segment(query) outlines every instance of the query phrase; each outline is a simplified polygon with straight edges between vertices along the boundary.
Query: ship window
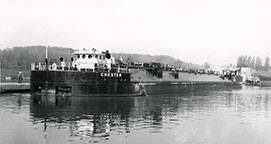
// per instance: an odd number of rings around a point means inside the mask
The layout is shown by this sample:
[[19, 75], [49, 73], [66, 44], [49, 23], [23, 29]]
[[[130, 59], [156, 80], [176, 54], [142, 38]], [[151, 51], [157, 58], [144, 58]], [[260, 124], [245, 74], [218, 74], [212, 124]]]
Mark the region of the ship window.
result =
[[95, 55], [95, 58], [98, 59], [98, 55]]
[[91, 53], [89, 56], [88, 54], [88, 58], [91, 59], [92, 57]]
[[77, 58], [80, 59], [80, 55], [78, 55]]
[[99, 56], [99, 59], [102, 59], [102, 56]]
[[85, 59], [86, 55], [84, 54], [83, 53], [82, 58]]

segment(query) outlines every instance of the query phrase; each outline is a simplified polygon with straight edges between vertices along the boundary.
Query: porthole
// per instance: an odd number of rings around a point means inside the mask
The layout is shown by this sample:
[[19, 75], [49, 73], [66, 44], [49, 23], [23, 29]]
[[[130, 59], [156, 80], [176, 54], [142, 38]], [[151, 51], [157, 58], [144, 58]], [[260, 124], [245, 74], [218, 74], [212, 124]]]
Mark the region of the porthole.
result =
[[91, 59], [92, 57], [91, 53], [89, 56], [88, 54], [88, 58]]
[[84, 60], [86, 56], [84, 53], [82, 57]]

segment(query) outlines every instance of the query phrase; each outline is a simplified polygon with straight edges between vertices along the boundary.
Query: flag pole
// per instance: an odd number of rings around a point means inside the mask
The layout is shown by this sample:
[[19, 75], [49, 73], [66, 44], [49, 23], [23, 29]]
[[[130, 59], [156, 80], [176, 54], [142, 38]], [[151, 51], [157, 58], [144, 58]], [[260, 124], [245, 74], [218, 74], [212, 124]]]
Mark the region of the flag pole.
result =
[[45, 60], [45, 67], [47, 71], [48, 68], [48, 46], [46, 46]]
[[[47, 92], [48, 86], [48, 46], [46, 46], [46, 50], [45, 59], [45, 65], [46, 75], [45, 88], [47, 94], [48, 90]], [[47, 98], [47, 97], [46, 96], [46, 98]]]

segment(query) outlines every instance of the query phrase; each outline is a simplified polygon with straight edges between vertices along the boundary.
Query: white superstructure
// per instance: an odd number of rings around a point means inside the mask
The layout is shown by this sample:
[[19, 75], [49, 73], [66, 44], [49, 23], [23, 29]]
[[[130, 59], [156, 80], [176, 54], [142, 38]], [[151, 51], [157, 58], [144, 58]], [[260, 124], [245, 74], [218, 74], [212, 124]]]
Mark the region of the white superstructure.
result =
[[111, 56], [108, 51], [100, 53], [97, 53], [96, 50], [88, 51], [90, 50], [83, 50], [81, 51], [77, 51], [73, 53], [73, 56], [72, 67], [78, 68], [76, 69], [80, 70], [88, 70], [95, 71], [96, 68], [101, 68], [111, 70], [111, 65], [114, 64], [115, 64], [115, 59], [112, 57]]

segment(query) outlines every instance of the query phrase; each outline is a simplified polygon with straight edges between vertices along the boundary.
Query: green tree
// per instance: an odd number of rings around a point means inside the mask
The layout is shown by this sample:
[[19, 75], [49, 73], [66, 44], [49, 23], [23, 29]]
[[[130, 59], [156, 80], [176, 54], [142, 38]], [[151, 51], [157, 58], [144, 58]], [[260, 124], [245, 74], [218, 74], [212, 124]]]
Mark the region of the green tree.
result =
[[248, 66], [247, 57], [248, 56], [240, 55], [242, 56], [238, 56], [237, 62], [237, 66], [240, 67], [247, 67]]
[[246, 60], [246, 62], [245, 62], [247, 67], [251, 67], [251, 63], [252, 57], [250, 56], [248, 56]]
[[253, 55], [250, 65], [251, 68], [255, 68], [255, 57]]
[[270, 58], [268, 57], [265, 58], [264, 70], [267, 71], [269, 70], [270, 64]]
[[205, 69], [208, 69], [212, 66], [207, 62], [205, 62], [203, 65]]
[[262, 68], [262, 59], [259, 57], [257, 57], [255, 63], [255, 69], [257, 70], [261, 70]]

